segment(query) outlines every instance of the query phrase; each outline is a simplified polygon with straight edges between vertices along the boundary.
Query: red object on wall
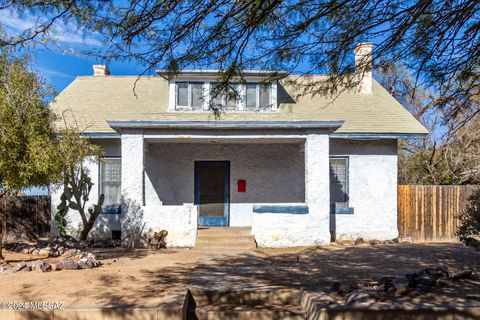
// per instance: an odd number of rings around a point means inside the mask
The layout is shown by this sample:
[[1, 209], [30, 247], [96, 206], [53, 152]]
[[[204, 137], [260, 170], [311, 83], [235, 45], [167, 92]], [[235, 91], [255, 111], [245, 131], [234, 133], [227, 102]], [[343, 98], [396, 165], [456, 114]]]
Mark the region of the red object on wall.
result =
[[237, 188], [238, 192], [246, 192], [246, 181], [242, 179], [241, 179], [237, 181]]

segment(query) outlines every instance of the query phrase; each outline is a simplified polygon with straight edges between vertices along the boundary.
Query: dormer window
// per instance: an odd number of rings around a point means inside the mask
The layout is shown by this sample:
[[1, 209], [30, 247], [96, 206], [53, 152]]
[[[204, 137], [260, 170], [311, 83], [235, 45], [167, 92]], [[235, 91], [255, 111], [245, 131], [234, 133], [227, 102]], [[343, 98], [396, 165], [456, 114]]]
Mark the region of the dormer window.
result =
[[255, 83], [246, 83], [246, 109], [249, 111], [264, 111], [271, 107], [271, 85], [267, 84]]
[[230, 84], [228, 88], [227, 88], [222, 92], [218, 92], [218, 83], [211, 83], [210, 86], [211, 90], [210, 91], [210, 96], [212, 99], [212, 103], [213, 107], [228, 111], [232, 111], [241, 110], [242, 99], [241, 88], [240, 84], [236, 83]]
[[208, 111], [211, 107], [228, 112], [244, 112], [277, 111], [276, 100], [276, 83], [246, 82], [248, 83], [230, 83], [227, 88], [220, 92], [216, 89], [219, 84], [215, 82], [185, 81], [172, 81], [170, 84], [170, 109], [184, 111]]
[[176, 82], [176, 109], [181, 109], [202, 110], [204, 98], [203, 97], [203, 82]]

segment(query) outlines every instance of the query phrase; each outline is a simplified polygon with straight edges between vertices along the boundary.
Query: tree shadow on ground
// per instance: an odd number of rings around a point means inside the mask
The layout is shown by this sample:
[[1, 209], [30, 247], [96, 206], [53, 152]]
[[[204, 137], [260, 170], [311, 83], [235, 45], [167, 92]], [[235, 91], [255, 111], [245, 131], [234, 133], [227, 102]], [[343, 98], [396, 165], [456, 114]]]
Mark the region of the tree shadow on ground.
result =
[[[116, 248], [88, 248], [83, 250], [95, 254], [97, 258], [101, 260], [110, 259], [127, 258], [134, 259], [141, 259], [155, 252], [149, 251], [148, 249], [130, 248], [125, 248], [120, 247]], [[156, 252], [159, 254], [168, 254], [176, 252], [175, 250], [165, 250], [161, 252]]]
[[[446, 266], [452, 271], [471, 269], [480, 273], [480, 253], [471, 248], [455, 243], [433, 243], [431, 244], [407, 244], [343, 247], [345, 248], [325, 247], [311, 248], [299, 252], [275, 254], [274, 250], [261, 251], [265, 260], [281, 274], [287, 282], [315, 291], [320, 290], [325, 291], [335, 282], [350, 284], [365, 280], [377, 280], [384, 276], [398, 276], [413, 272], [429, 267]], [[466, 280], [450, 284], [446, 286], [434, 288], [412, 301], [443, 304], [448, 303], [455, 303], [467, 300], [476, 300], [475, 295], [480, 295], [480, 281]], [[398, 301], [411, 301], [411, 298], [394, 298]]]
[[[404, 244], [335, 248], [330, 246], [314, 248], [293, 252], [260, 250], [264, 257], [253, 256], [248, 252], [229, 255], [211, 255], [206, 259], [200, 259], [197, 264], [191, 256], [197, 254], [194, 250], [169, 254], [151, 254], [134, 260], [128, 265], [112, 265], [84, 288], [69, 293], [70, 297], [83, 294], [102, 306], [123, 306], [116, 311], [111, 309], [105, 310], [105, 314], [112, 316], [113, 311], [120, 318], [134, 315], [134, 310], [127, 309], [134, 305], [152, 306], [167, 309], [181, 306], [188, 288], [199, 284], [208, 289], [255, 290], [263, 288], [289, 288], [298, 289], [305, 288], [315, 291], [323, 291], [336, 281], [344, 283], [368, 279], [377, 279], [383, 276], [401, 275], [427, 267], [446, 266], [452, 271], [470, 268], [480, 272], [480, 253], [457, 244], [447, 244]], [[480, 282], [468, 280], [433, 289], [412, 300], [407, 298], [399, 298], [391, 302], [419, 305], [442, 306], [449, 305], [460, 306], [469, 304], [472, 299], [467, 296], [480, 293]], [[29, 301], [42, 297], [42, 290], [36, 284], [18, 288], [23, 292], [22, 299]]]

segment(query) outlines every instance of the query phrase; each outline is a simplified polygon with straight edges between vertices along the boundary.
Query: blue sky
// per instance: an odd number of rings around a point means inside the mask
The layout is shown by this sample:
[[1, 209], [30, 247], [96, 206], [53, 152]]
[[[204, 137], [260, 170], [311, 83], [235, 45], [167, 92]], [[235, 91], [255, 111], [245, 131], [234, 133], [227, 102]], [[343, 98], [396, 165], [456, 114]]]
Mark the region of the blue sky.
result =
[[[102, 47], [102, 36], [98, 34], [84, 33], [83, 30], [71, 22], [67, 24], [59, 20], [50, 30], [48, 34], [43, 38], [37, 38], [40, 42], [46, 45], [40, 44], [29, 50], [31, 59], [32, 68], [51, 85], [57, 92], [61, 92], [77, 75], [93, 75], [92, 64], [104, 64], [100, 60], [80, 54], [78, 52]], [[41, 18], [37, 18], [27, 12], [20, 13], [9, 10], [2, 10], [0, 17], [0, 25], [5, 32], [11, 35], [18, 35], [23, 33], [30, 28], [43, 22]], [[116, 62], [108, 64], [113, 74], [124, 75], [134, 75], [144, 71], [133, 63], [123, 62]]]

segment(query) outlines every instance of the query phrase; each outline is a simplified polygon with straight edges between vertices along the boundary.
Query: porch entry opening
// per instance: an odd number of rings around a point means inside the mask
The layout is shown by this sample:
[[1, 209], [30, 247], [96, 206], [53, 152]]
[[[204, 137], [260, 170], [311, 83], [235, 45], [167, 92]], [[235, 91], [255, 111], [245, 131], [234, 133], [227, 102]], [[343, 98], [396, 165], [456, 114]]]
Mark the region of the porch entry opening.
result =
[[199, 221], [199, 226], [229, 226], [229, 208], [230, 196], [229, 192], [230, 186], [230, 161], [195, 161], [195, 203], [198, 207]]

